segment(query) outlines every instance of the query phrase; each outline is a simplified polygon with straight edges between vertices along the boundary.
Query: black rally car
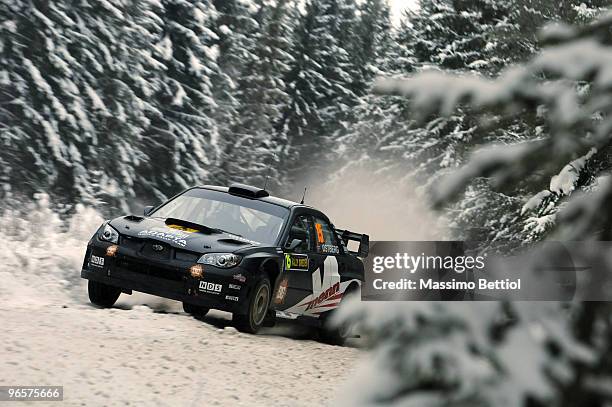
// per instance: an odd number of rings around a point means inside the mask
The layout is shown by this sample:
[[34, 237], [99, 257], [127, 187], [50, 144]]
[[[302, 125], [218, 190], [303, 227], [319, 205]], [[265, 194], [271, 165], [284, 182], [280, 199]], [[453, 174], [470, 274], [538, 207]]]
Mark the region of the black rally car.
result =
[[[368, 255], [369, 236], [336, 229], [323, 213], [311, 207], [271, 196], [265, 190], [241, 184], [234, 184], [229, 187], [207, 186], [190, 188], [157, 207], [147, 207], [143, 216], [127, 215], [104, 223], [91, 239], [88, 245], [81, 274], [88, 282], [89, 297], [92, 303], [104, 307], [111, 307], [122, 292], [130, 294], [133, 290], [181, 301], [186, 312], [201, 316], [212, 308], [231, 312], [238, 329], [255, 334], [262, 325], [272, 325], [277, 317], [313, 322], [321, 327], [324, 339], [339, 343], [346, 335], [345, 330], [329, 328], [324, 321], [349, 293], [359, 293], [364, 274], [362, 259]], [[359, 247], [354, 251], [348, 251], [353, 245]]]

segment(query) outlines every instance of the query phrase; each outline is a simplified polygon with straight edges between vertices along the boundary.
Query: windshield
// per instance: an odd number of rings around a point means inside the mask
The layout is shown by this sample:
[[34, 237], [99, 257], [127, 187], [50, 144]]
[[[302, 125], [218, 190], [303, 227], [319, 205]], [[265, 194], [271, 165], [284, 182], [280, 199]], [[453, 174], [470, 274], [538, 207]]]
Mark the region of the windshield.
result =
[[255, 242], [270, 245], [274, 244], [280, 232], [285, 219], [289, 212], [286, 208], [269, 203], [240, 197], [221, 192], [202, 189], [192, 189], [170, 201], [150, 215], [157, 218], [174, 218], [225, 231], [232, 234], [238, 235]]

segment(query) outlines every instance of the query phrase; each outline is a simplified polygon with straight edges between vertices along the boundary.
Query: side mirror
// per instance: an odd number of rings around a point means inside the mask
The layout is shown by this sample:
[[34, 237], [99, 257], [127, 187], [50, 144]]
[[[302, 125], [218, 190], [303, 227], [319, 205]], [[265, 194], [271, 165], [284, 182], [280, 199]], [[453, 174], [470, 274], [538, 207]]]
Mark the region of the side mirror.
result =
[[145, 206], [143, 212], [144, 216], [148, 216], [151, 213], [154, 208], [154, 206]]
[[293, 239], [290, 244], [289, 244], [287, 248], [290, 250], [294, 250], [303, 243], [303, 241], [299, 239]]

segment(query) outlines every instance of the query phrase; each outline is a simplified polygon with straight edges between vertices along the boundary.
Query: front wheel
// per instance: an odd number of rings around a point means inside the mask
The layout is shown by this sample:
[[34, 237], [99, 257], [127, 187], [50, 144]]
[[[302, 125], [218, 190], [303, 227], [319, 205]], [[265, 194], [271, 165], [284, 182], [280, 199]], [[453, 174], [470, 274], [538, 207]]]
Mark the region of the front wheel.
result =
[[233, 320], [237, 329], [243, 332], [254, 334], [257, 333], [263, 324], [266, 317], [271, 295], [271, 289], [270, 280], [266, 277], [264, 277], [256, 284], [253, 290], [253, 294], [249, 299], [248, 309], [246, 315], [240, 314], [233, 314]]
[[88, 283], [88, 293], [90, 301], [93, 304], [103, 308], [108, 308], [112, 307], [119, 297], [121, 293], [121, 289], [116, 287], [93, 281], [89, 280]]

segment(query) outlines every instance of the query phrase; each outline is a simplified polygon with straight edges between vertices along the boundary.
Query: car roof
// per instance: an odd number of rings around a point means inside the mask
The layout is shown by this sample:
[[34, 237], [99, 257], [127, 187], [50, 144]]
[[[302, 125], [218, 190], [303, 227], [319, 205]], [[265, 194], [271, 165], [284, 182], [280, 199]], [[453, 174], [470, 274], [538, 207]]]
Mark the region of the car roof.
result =
[[[301, 207], [313, 210], [317, 212], [322, 212], [310, 206], [281, 198], [273, 196], [265, 196], [267, 197], [252, 198], [250, 199], [254, 199], [284, 207], [290, 209], [296, 207]], [[199, 188], [217, 191], [222, 192], [229, 193], [229, 187], [209, 185], [201, 185], [194, 188]]]

